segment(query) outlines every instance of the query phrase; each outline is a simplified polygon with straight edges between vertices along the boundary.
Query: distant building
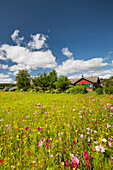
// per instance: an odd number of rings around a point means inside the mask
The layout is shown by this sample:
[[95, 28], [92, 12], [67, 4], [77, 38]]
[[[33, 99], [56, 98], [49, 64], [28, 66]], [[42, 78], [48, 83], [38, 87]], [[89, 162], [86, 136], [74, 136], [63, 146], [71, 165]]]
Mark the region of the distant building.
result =
[[71, 81], [71, 85], [73, 86], [78, 84], [82, 85], [86, 85], [86, 87], [88, 91], [92, 91], [99, 86], [100, 82], [100, 81], [99, 77], [88, 77], [86, 78], [82, 76], [81, 78], [68, 79]]

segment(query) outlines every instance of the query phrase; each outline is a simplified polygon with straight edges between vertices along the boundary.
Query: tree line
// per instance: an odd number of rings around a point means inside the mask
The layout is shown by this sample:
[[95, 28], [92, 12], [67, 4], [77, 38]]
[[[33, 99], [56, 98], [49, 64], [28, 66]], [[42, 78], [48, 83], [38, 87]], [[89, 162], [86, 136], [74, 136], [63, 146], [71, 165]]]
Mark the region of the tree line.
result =
[[24, 89], [22, 90], [26, 91], [30, 88], [35, 88], [33, 89], [42, 88], [44, 90], [48, 89], [49, 90], [55, 89], [57, 88], [61, 90], [62, 91], [66, 90], [66, 89], [70, 84], [70, 82], [66, 76], [63, 76], [57, 77], [57, 74], [55, 70], [52, 70], [48, 75], [45, 71], [43, 74], [37, 74], [37, 76], [31, 77], [30, 76], [30, 75], [26, 69], [22, 69], [24, 70], [19, 70], [18, 74], [16, 76], [16, 80], [15, 78], [17, 88], [19, 89], [17, 90]]

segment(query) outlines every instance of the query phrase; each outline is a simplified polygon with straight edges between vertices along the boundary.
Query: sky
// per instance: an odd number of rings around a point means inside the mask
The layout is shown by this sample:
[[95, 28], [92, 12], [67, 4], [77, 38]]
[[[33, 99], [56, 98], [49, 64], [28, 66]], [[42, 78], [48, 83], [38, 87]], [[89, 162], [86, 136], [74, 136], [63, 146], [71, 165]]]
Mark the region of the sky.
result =
[[54, 69], [56, 70], [58, 76], [63, 75], [69, 78], [78, 78], [82, 76], [87, 77], [91, 76], [103, 78], [108, 78], [113, 75], [113, 7], [113, 0], [15, 0], [4, 0], [6, 1], [0, 0], [0, 83], [14, 83], [16, 75], [20, 69], [27, 69], [30, 75], [31, 76], [35, 76], [40, 73], [42, 74], [45, 71], [47, 74]]

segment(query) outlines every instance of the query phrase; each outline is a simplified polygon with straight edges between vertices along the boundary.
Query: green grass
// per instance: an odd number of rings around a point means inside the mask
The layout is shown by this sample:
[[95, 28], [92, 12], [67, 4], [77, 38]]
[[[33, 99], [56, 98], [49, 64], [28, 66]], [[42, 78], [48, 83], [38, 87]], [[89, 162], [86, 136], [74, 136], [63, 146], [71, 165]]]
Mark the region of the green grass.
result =
[[[95, 93], [89, 93], [85, 95], [77, 94], [79, 95], [63, 94], [45, 94], [22, 92], [0, 92], [0, 154], [0, 170], [17, 169], [15, 170], [42, 169], [55, 170], [62, 169], [72, 169], [72, 163], [73, 159], [79, 159], [79, 163], [74, 162], [74, 166], [78, 166], [74, 169], [81, 169], [83, 170], [92, 169], [96, 170], [101, 169], [109, 170], [113, 168], [113, 147], [109, 146], [110, 144], [113, 146], [113, 102], [113, 97], [109, 95], [101, 95], [99, 96]], [[106, 150], [103, 153], [102, 150], [97, 151], [95, 147], [100, 145]], [[87, 134], [88, 130], [87, 129], [89, 126], [89, 134]], [[102, 139], [106, 139], [106, 142], [103, 142]], [[95, 129], [98, 133], [93, 133]], [[85, 154], [89, 154], [86, 159]], [[41, 142], [44, 137], [45, 141]], [[81, 134], [83, 134], [83, 138], [81, 138]], [[98, 144], [94, 143], [94, 141], [98, 142]], [[40, 143], [43, 146], [39, 146]], [[48, 143], [48, 149], [46, 148]], [[65, 161], [68, 161], [67, 165]], [[72, 156], [73, 153], [74, 158]]]

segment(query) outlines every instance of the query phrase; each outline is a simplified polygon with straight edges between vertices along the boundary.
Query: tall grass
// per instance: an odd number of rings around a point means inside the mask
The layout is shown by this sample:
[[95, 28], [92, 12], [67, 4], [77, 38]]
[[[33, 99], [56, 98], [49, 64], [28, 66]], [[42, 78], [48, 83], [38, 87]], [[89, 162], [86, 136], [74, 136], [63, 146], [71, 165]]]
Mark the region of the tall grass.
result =
[[75, 95], [69, 94], [46, 94], [23, 92], [0, 92], [0, 154], [0, 169], [16, 169], [20, 170], [37, 169], [46, 169], [50, 170], [59, 169], [92, 169], [96, 170], [101, 169], [109, 170], [113, 168], [113, 109], [113, 99], [111, 95], [98, 95], [94, 93], [84, 94], [86, 95], [79, 94]]

